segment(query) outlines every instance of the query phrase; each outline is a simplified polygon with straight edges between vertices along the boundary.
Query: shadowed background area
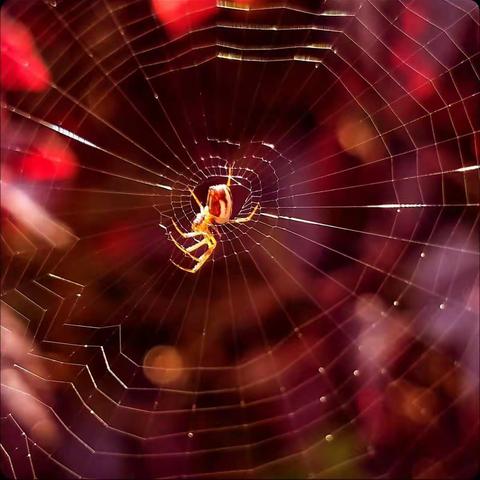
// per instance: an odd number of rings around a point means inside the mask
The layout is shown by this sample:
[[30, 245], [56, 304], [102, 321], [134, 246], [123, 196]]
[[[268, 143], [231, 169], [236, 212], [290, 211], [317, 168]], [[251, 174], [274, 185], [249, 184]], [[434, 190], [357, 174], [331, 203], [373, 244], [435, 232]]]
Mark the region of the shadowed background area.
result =
[[[1, 467], [8, 478], [472, 478], [477, 474], [479, 346], [479, 92], [479, 9], [471, 0], [391, 1], [364, 0], [286, 1], [139, 0], [51, 1], [8, 1], [1, 9], [2, 354]], [[225, 183], [232, 168], [233, 216], [246, 216], [258, 203], [259, 209], [248, 223], [219, 225], [211, 229], [218, 243], [211, 257], [196, 274], [185, 273], [171, 262], [191, 269], [196, 262], [174, 245], [192, 246], [196, 240], [182, 238], [172, 222], [187, 234], [199, 209], [190, 191], [205, 203], [209, 186]]]

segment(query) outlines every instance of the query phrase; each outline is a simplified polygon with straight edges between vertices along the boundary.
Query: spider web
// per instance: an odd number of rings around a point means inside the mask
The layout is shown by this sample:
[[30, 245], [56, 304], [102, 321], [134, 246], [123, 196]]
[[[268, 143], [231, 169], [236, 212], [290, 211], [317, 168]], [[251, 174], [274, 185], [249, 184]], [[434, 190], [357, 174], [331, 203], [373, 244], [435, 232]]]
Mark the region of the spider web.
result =
[[[53, 76], [50, 88], [43, 94], [8, 94], [1, 105], [25, 140], [22, 151], [28, 152], [36, 138], [51, 130], [66, 140], [80, 162], [75, 180], [26, 183], [21, 187], [75, 233], [76, 239], [66, 250], [59, 250], [8, 220], [4, 232], [3, 303], [23, 321], [34, 339], [30, 356], [44, 360], [48, 372], [42, 374], [18, 363], [14, 366], [34, 382], [56, 389], [55, 399], [31, 398], [49, 408], [63, 441], [50, 449], [36, 442], [11, 411], [2, 418], [2, 461], [5, 474], [14, 478], [63, 477], [125, 478], [134, 477], [344, 478], [362, 477], [468, 476], [477, 470], [472, 440], [478, 433], [478, 281], [479, 64], [478, 9], [472, 1], [359, 1], [218, 3], [210, 19], [170, 38], [145, 0], [10, 2], [5, 8], [10, 16], [28, 25]], [[195, 276], [177, 269], [170, 259], [190, 269], [195, 264], [172, 244], [173, 221], [187, 233], [198, 210], [189, 188], [204, 202], [209, 184], [225, 183], [229, 167], [233, 167], [234, 216], [246, 216], [258, 202], [261, 208], [249, 223], [219, 225], [214, 232], [219, 243], [211, 258]]]

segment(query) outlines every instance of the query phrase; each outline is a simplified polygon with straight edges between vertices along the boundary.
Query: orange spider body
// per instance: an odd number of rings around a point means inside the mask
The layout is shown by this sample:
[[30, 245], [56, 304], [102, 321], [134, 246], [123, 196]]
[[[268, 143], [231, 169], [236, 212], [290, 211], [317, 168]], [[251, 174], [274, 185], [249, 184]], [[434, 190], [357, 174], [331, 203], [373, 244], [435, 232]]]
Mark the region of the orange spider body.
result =
[[[172, 261], [180, 269], [191, 273], [195, 273], [202, 267], [212, 254], [217, 245], [217, 241], [214, 235], [210, 229], [213, 224], [238, 223], [244, 223], [250, 221], [259, 207], [258, 203], [247, 217], [231, 219], [233, 208], [233, 204], [232, 193], [230, 187], [232, 176], [232, 168], [230, 168], [226, 184], [220, 184], [209, 187], [206, 204], [204, 207], [192, 189], [190, 192], [200, 209], [193, 222], [189, 233], [182, 232], [175, 222], [172, 222], [176, 230], [185, 239], [203, 237], [201, 240], [196, 240], [194, 245], [186, 248], [181, 245], [170, 235], [170, 239], [183, 253], [197, 262], [193, 268], [189, 269], [181, 266]], [[207, 249], [198, 257], [191, 253], [204, 246]]]

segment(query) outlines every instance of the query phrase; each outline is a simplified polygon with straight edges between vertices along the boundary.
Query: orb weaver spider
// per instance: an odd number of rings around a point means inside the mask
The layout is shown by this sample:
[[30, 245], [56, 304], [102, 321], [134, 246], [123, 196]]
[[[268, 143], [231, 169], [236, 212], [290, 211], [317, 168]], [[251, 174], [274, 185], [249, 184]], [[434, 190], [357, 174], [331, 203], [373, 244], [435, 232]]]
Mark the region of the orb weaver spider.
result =
[[[232, 171], [233, 167], [229, 167], [227, 183], [209, 186], [206, 204], [205, 207], [198, 198], [192, 189], [188, 189], [201, 210], [196, 216], [191, 227], [192, 232], [184, 233], [172, 219], [172, 223], [179, 234], [186, 239], [200, 237], [204, 237], [199, 240], [195, 240], [195, 244], [186, 248], [176, 241], [170, 232], [169, 235], [171, 240], [180, 251], [198, 263], [192, 268], [185, 268], [170, 260], [174, 265], [180, 269], [190, 273], [196, 273], [206, 262], [209, 259], [217, 245], [217, 241], [211, 229], [215, 224], [238, 223], [245, 223], [251, 220], [257, 211], [259, 204], [257, 204], [248, 216], [244, 217], [231, 219], [233, 202], [232, 197], [232, 193], [230, 187], [232, 179]], [[205, 252], [197, 257], [192, 253], [203, 246], [207, 246]]]

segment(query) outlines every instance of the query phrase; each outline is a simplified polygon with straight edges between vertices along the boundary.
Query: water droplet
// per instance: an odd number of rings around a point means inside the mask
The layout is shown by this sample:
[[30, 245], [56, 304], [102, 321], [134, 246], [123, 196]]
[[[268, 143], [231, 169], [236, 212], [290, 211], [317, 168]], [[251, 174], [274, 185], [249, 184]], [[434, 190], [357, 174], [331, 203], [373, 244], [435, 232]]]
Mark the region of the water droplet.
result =
[[325, 440], [328, 442], [331, 442], [333, 439], [334, 438], [332, 434], [328, 434], [325, 436]]
[[326, 403], [327, 399], [327, 398], [326, 396], [322, 396], [321, 398], [320, 396], [320, 402], [325, 403]]
[[441, 303], [439, 307], [442, 311], [443, 310], [447, 307], [446, 306], [443, 302], [442, 305]]
[[188, 436], [189, 438], [193, 438], [194, 434], [193, 432], [188, 432]]
[[420, 254], [421, 258], [423, 258], [425, 257], [425, 253], [423, 252], [421, 252], [421, 256]]
[[399, 303], [396, 299], [393, 303], [394, 306], [398, 306], [399, 304]]
[[354, 370], [353, 374], [354, 376], [358, 376], [360, 375], [360, 371], [357, 369], [355, 370]]
[[318, 372], [322, 374], [325, 373], [325, 369], [323, 367], [319, 367], [318, 371], [320, 371]]

